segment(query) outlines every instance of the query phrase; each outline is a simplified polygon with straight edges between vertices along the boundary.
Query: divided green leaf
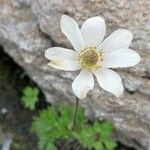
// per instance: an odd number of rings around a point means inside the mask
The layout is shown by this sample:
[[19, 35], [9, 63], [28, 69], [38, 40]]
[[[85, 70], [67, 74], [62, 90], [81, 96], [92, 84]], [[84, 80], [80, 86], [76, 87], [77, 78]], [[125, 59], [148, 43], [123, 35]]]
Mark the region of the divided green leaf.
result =
[[39, 98], [38, 97], [39, 93], [39, 89], [35, 87], [33, 88], [29, 86], [28, 86], [23, 90], [23, 94], [21, 98], [21, 99], [23, 102], [25, 106], [26, 107], [32, 110], [36, 109], [35, 108], [35, 105]]

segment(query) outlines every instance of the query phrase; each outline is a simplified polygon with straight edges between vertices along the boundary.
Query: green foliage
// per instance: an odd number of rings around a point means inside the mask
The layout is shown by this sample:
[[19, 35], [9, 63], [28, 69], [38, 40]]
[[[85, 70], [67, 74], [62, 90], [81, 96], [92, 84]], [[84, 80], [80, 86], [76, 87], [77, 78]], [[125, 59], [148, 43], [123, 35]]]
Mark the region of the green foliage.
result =
[[92, 147], [96, 149], [97, 150], [115, 150], [113, 149], [117, 146], [115, 140], [113, 140], [112, 135], [113, 129], [113, 125], [109, 122], [101, 122], [95, 121], [92, 126], [86, 126], [83, 128], [82, 129], [79, 134], [80, 135], [78, 139], [79, 139], [79, 140], [85, 147], [92, 148]]
[[[55, 150], [56, 148], [54, 144], [53, 144], [55, 140], [60, 138], [62, 137], [66, 139], [70, 138], [72, 136], [71, 131], [72, 112], [72, 109], [69, 107], [65, 107], [63, 104], [57, 111], [52, 107], [50, 107], [46, 110], [42, 111], [39, 116], [34, 119], [33, 125], [33, 129], [37, 134], [39, 138], [39, 149], [42, 150], [46, 150], [44, 149], [50, 150]], [[48, 149], [48, 147], [52, 147], [50, 148]]]
[[77, 115], [77, 125], [76, 130], [72, 130], [72, 120], [73, 112], [72, 107], [67, 106], [62, 104], [57, 110], [52, 107], [48, 107], [48, 109], [41, 112], [39, 116], [40, 117], [35, 117], [33, 123], [33, 129], [37, 134], [39, 138], [39, 149], [42, 150], [55, 150], [57, 149], [54, 143], [57, 139], [67, 139], [76, 138], [83, 146], [88, 148], [90, 149], [95, 148], [95, 150], [112, 150], [116, 147], [116, 143], [112, 136], [113, 131], [113, 127], [112, 123], [108, 122], [100, 122], [96, 121], [91, 124], [87, 124], [85, 116], [84, 113], [85, 111], [83, 107], [79, 107]]
[[21, 98], [21, 99], [23, 102], [25, 106], [26, 107], [32, 110], [36, 109], [35, 108], [35, 105], [39, 98], [38, 97], [39, 93], [39, 89], [36, 87], [33, 88], [29, 86], [28, 86], [23, 90], [23, 94]]

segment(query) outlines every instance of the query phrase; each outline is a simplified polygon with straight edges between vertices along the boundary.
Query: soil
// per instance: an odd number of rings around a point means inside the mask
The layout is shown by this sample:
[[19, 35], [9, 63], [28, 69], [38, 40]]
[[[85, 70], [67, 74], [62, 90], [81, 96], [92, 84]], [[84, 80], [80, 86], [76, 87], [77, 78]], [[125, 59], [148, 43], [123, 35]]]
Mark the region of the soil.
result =
[[[39, 101], [36, 105], [36, 109], [34, 111], [28, 110], [30, 109], [25, 108], [21, 101], [22, 90], [27, 86], [37, 86], [26, 74], [24, 70], [15, 63], [4, 51], [2, 47], [0, 47], [0, 149], [6, 135], [11, 134], [12, 136], [13, 141], [11, 146], [11, 150], [38, 150], [38, 140], [35, 134], [32, 132], [31, 127], [32, 120], [33, 116], [37, 115], [39, 111], [46, 108], [49, 104], [48, 105], [45, 101], [44, 95], [40, 91]], [[56, 142], [59, 150], [83, 150], [83, 149], [79, 143], [75, 140], [65, 141], [61, 140]], [[128, 147], [119, 143], [117, 150], [136, 150]]]
[[[27, 86], [37, 86], [26, 74], [23, 69], [13, 62], [13, 61], [8, 55], [4, 53], [4, 52], [1, 46], [0, 49], [0, 138], [0, 146], [2, 143], [4, 138], [8, 133], [13, 135], [13, 139], [12, 150], [37, 150], [37, 140], [36, 136], [32, 133], [31, 128], [32, 117], [38, 113], [38, 111], [32, 111], [24, 107], [21, 101], [22, 90]], [[44, 97], [42, 93], [40, 95], [40, 100], [37, 105], [35, 110], [40, 110], [46, 107], [47, 105], [45, 101], [44, 102]]]

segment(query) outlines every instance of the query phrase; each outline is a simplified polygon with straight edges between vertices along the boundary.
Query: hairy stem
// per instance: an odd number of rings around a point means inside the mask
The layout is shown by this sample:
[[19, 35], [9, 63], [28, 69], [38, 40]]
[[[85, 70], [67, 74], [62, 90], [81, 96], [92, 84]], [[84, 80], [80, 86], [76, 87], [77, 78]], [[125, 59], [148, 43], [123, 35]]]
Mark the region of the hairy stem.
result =
[[73, 116], [73, 123], [72, 130], [75, 130], [76, 129], [77, 119], [77, 115], [79, 103], [79, 98], [76, 97], [76, 102]]

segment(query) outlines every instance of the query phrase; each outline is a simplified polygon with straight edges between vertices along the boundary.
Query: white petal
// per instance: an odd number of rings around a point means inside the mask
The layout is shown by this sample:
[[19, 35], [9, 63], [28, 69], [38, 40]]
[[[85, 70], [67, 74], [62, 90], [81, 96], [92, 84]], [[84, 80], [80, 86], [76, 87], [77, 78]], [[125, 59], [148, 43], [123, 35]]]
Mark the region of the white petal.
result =
[[71, 59], [76, 60], [78, 59], [78, 57], [77, 53], [73, 50], [60, 47], [54, 47], [47, 49], [45, 52], [45, 57], [50, 60], [54, 60], [52, 59], [59, 60], [73, 60]]
[[121, 50], [123, 49], [119, 50], [113, 52], [109, 54], [104, 57], [103, 66], [104, 67], [112, 68], [121, 67], [128, 67], [133, 66], [140, 62], [140, 57], [138, 53], [134, 51], [129, 49], [127, 49]]
[[127, 49], [129, 46], [133, 38], [133, 36], [131, 32], [127, 30], [123, 29], [119, 29], [121, 30], [117, 30], [114, 32], [109, 36], [105, 39], [99, 47], [100, 50], [102, 50], [107, 54], [119, 49]]
[[94, 73], [100, 86], [101, 87], [105, 90], [113, 94], [118, 97], [119, 96], [123, 93], [123, 87], [121, 78], [117, 73], [112, 70], [104, 68], [105, 69], [101, 69], [95, 72]]
[[49, 65], [57, 69], [63, 70], [74, 71], [72, 70], [77, 70], [81, 68], [79, 63], [78, 62], [78, 56], [76, 52], [72, 50], [59, 47], [54, 47], [47, 49], [45, 52], [45, 57], [50, 60], [50, 61]]
[[83, 99], [86, 97], [88, 92], [93, 89], [94, 85], [94, 79], [92, 73], [88, 71], [84, 70], [82, 70], [79, 75], [75, 78], [72, 84], [72, 87], [73, 91], [78, 98], [82, 100]]
[[86, 46], [96, 46], [100, 45], [100, 44], [102, 41], [105, 35], [106, 31], [106, 27], [104, 19], [102, 17], [96, 16], [98, 17], [93, 17], [86, 20], [82, 26], [81, 28], [81, 32]]
[[83, 49], [84, 45], [84, 44], [82, 36], [80, 30], [76, 21], [72, 18], [66, 15], [63, 15], [61, 19], [61, 29], [62, 31], [70, 41], [71, 42], [73, 46], [76, 51], [80, 51], [82, 47]]

